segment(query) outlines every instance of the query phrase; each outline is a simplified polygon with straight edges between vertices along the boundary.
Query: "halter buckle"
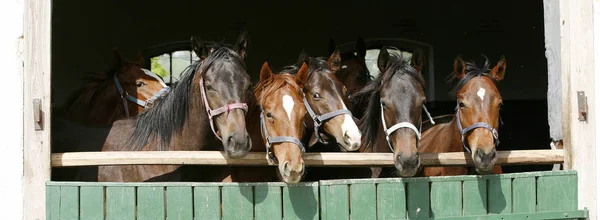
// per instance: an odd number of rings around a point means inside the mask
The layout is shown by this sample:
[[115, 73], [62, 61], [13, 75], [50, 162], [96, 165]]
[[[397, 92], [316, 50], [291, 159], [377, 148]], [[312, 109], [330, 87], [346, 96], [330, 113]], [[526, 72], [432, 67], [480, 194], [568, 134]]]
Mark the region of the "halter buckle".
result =
[[143, 107], [148, 108], [153, 108], [154, 102], [154, 100], [150, 99], [151, 100], [147, 100], [145, 103], [145, 106]]

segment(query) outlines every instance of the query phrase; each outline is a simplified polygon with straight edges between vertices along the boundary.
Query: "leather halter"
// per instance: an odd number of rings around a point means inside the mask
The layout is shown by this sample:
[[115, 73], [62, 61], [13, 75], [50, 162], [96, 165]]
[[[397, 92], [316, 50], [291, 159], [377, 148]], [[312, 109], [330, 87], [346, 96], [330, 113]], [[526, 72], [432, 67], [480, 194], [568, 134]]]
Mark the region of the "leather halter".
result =
[[[422, 121], [421, 121], [419, 129], [417, 129], [415, 125], [409, 122], [401, 122], [394, 125], [388, 128], [385, 121], [385, 118], [382, 104], [380, 104], [382, 125], [385, 132], [386, 137], [386, 141], [392, 153], [394, 153], [394, 150], [389, 139], [390, 135], [395, 131], [401, 128], [407, 128], [415, 132], [415, 133], [417, 137], [417, 149], [419, 146], [421, 137]], [[436, 123], [434, 121], [427, 109], [425, 105], [422, 105], [423, 109], [428, 117], [431, 123], [434, 124]]]
[[[457, 124], [461, 137], [461, 141], [462, 145], [466, 152], [470, 154], [472, 153], [470, 148], [467, 147], [465, 143], [465, 134], [472, 130], [476, 129], [477, 128], [483, 128], [489, 130], [492, 134], [494, 139], [494, 143], [496, 147], [498, 146], [500, 142], [499, 139], [499, 135], [497, 129], [493, 128], [490, 124], [483, 122], [477, 122], [463, 129], [460, 118], [460, 107], [458, 103], [457, 102], [456, 113]], [[499, 115], [500, 124], [504, 124], [503, 123], [501, 119]]]
[[273, 137], [269, 136], [264, 117], [264, 111], [262, 105], [260, 105], [261, 112], [260, 116], [261, 132], [263, 136], [266, 141], [266, 151], [267, 155], [266, 155], [269, 162], [273, 164], [277, 164], [278, 162], [271, 149], [272, 144], [283, 143], [292, 143], [297, 145], [300, 149], [303, 155], [306, 152], [305, 148], [302, 142], [297, 138], [289, 136], [275, 136]]
[[352, 114], [349, 110], [345, 109], [341, 109], [326, 113], [321, 115], [317, 115], [313, 110], [307, 100], [305, 96], [303, 102], [304, 104], [306, 109], [314, 123], [314, 133], [317, 138], [318, 138], [319, 142], [324, 144], [328, 144], [328, 142], [324, 141], [321, 137], [319, 130], [320, 130], [320, 126], [324, 124], [327, 121], [339, 115], [346, 114], [352, 116]]
[[165, 85], [160, 78], [151, 72], [147, 70], [143, 69], [144, 73], [152, 77], [157, 79], [163, 86], [163, 88], [153, 95], [149, 100], [143, 101], [139, 99], [128, 94], [121, 86], [118, 77], [117, 73], [114, 74], [114, 80], [118, 91], [120, 95], [123, 102], [124, 109], [126, 117], [130, 117], [129, 111], [127, 105], [127, 101], [133, 102], [142, 107], [147, 108], [152, 108], [155, 101], [159, 98], [169, 93], [171, 88]]
[[[200, 78], [199, 83], [201, 96], [209, 119], [209, 123], [212, 131], [219, 140], [222, 141], [222, 137], [218, 134], [214, 126], [214, 119], [215, 117], [225, 113], [228, 113], [233, 110], [238, 109], [242, 109], [247, 114], [248, 107], [246, 103], [237, 103], [227, 104], [216, 109], [211, 109], [209, 104], [204, 86], [204, 82], [203, 78]], [[196, 71], [198, 71], [204, 65], [204, 61], [202, 63]]]

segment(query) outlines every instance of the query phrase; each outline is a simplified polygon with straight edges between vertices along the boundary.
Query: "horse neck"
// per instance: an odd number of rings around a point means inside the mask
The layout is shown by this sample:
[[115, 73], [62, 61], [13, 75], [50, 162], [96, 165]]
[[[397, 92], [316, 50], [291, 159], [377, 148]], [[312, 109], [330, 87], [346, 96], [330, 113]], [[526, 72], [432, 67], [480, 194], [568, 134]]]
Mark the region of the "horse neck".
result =
[[246, 122], [247, 130], [250, 136], [252, 142], [252, 146], [251, 151], [254, 152], [266, 152], [266, 147], [262, 135], [261, 130], [260, 117], [261, 111], [255, 96], [252, 94], [250, 100], [248, 104], [249, 108], [248, 112], [246, 116]]
[[[217, 146], [221, 146], [222, 144], [214, 135], [210, 127], [208, 115], [200, 94], [200, 90], [199, 86], [193, 86], [190, 97], [189, 107], [188, 115], [180, 136], [175, 136], [169, 149], [172, 150], [187, 150], [191, 151], [200, 150], [218, 150]], [[215, 147], [215, 149], [207, 149], [207, 147]]]
[[460, 133], [457, 126], [457, 119], [455, 116], [450, 122], [433, 126], [423, 133], [423, 137], [421, 141], [421, 145], [419, 149], [420, 152], [434, 153], [455, 152], [461, 152], [463, 151]]
[[[100, 91], [80, 91], [77, 98], [75, 98], [73, 102], [68, 103], [65, 107], [63, 118], [64, 117], [69, 120], [80, 123], [91, 124], [111, 124], [115, 121], [124, 117], [124, 112], [121, 99], [118, 94], [114, 83], [111, 84], [112, 81], [107, 81], [103, 87], [104, 89]], [[97, 87], [103, 85], [96, 85]]]

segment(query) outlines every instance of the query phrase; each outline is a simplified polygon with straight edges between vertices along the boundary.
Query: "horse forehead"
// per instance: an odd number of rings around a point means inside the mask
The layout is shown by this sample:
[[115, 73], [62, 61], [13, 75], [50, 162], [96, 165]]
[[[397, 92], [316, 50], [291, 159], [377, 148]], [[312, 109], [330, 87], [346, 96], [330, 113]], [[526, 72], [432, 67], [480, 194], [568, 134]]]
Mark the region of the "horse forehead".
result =
[[484, 100], [488, 97], [500, 97], [499, 91], [493, 81], [487, 77], [476, 77], [472, 79], [460, 90], [459, 95], [462, 96], [467, 96], [479, 99]]

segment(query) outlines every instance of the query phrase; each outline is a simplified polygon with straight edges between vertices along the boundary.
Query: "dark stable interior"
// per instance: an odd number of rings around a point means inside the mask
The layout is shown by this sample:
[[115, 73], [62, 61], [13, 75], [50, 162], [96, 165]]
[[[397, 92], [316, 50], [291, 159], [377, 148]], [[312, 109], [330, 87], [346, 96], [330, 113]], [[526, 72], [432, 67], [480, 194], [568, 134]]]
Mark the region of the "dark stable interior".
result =
[[[134, 58], [137, 51], [156, 45], [176, 41], [187, 41], [192, 36], [199, 36], [203, 39], [214, 41], [224, 40], [233, 44], [242, 24], [249, 32], [248, 56], [246, 60], [248, 71], [256, 81], [263, 61], [268, 61], [274, 68], [294, 63], [303, 48], [310, 56], [328, 56], [328, 42], [331, 37], [339, 44], [352, 43], [360, 36], [366, 40], [381, 39], [401, 39], [421, 42], [430, 45], [433, 50], [432, 62], [433, 71], [431, 75], [424, 75], [426, 82], [434, 82], [433, 90], [427, 87], [428, 107], [433, 116], [454, 113], [455, 99], [449, 93], [452, 86], [446, 82], [447, 76], [452, 72], [454, 59], [458, 54], [467, 59], [481, 59], [481, 54], [485, 54], [493, 65], [504, 55], [507, 61], [506, 77], [498, 85], [504, 101], [501, 116], [504, 124], [499, 130], [501, 143], [497, 150], [549, 149], [549, 128], [547, 120], [547, 61], [545, 57], [543, 12], [542, 1], [481, 1], [467, 0], [445, 1], [316, 1], [312, 0], [287, 2], [277, 1], [195, 1], [187, 0], [174, 2], [153, 0], [135, 1], [85, 1], [65, 0], [53, 2], [52, 33], [52, 70], [53, 104], [61, 105], [70, 93], [80, 86], [80, 76], [85, 72], [106, 70], [111, 65], [112, 50], [115, 46], [126, 58]], [[511, 166], [503, 167], [504, 172], [518, 172], [550, 169], [551, 165], [533, 166]]]

